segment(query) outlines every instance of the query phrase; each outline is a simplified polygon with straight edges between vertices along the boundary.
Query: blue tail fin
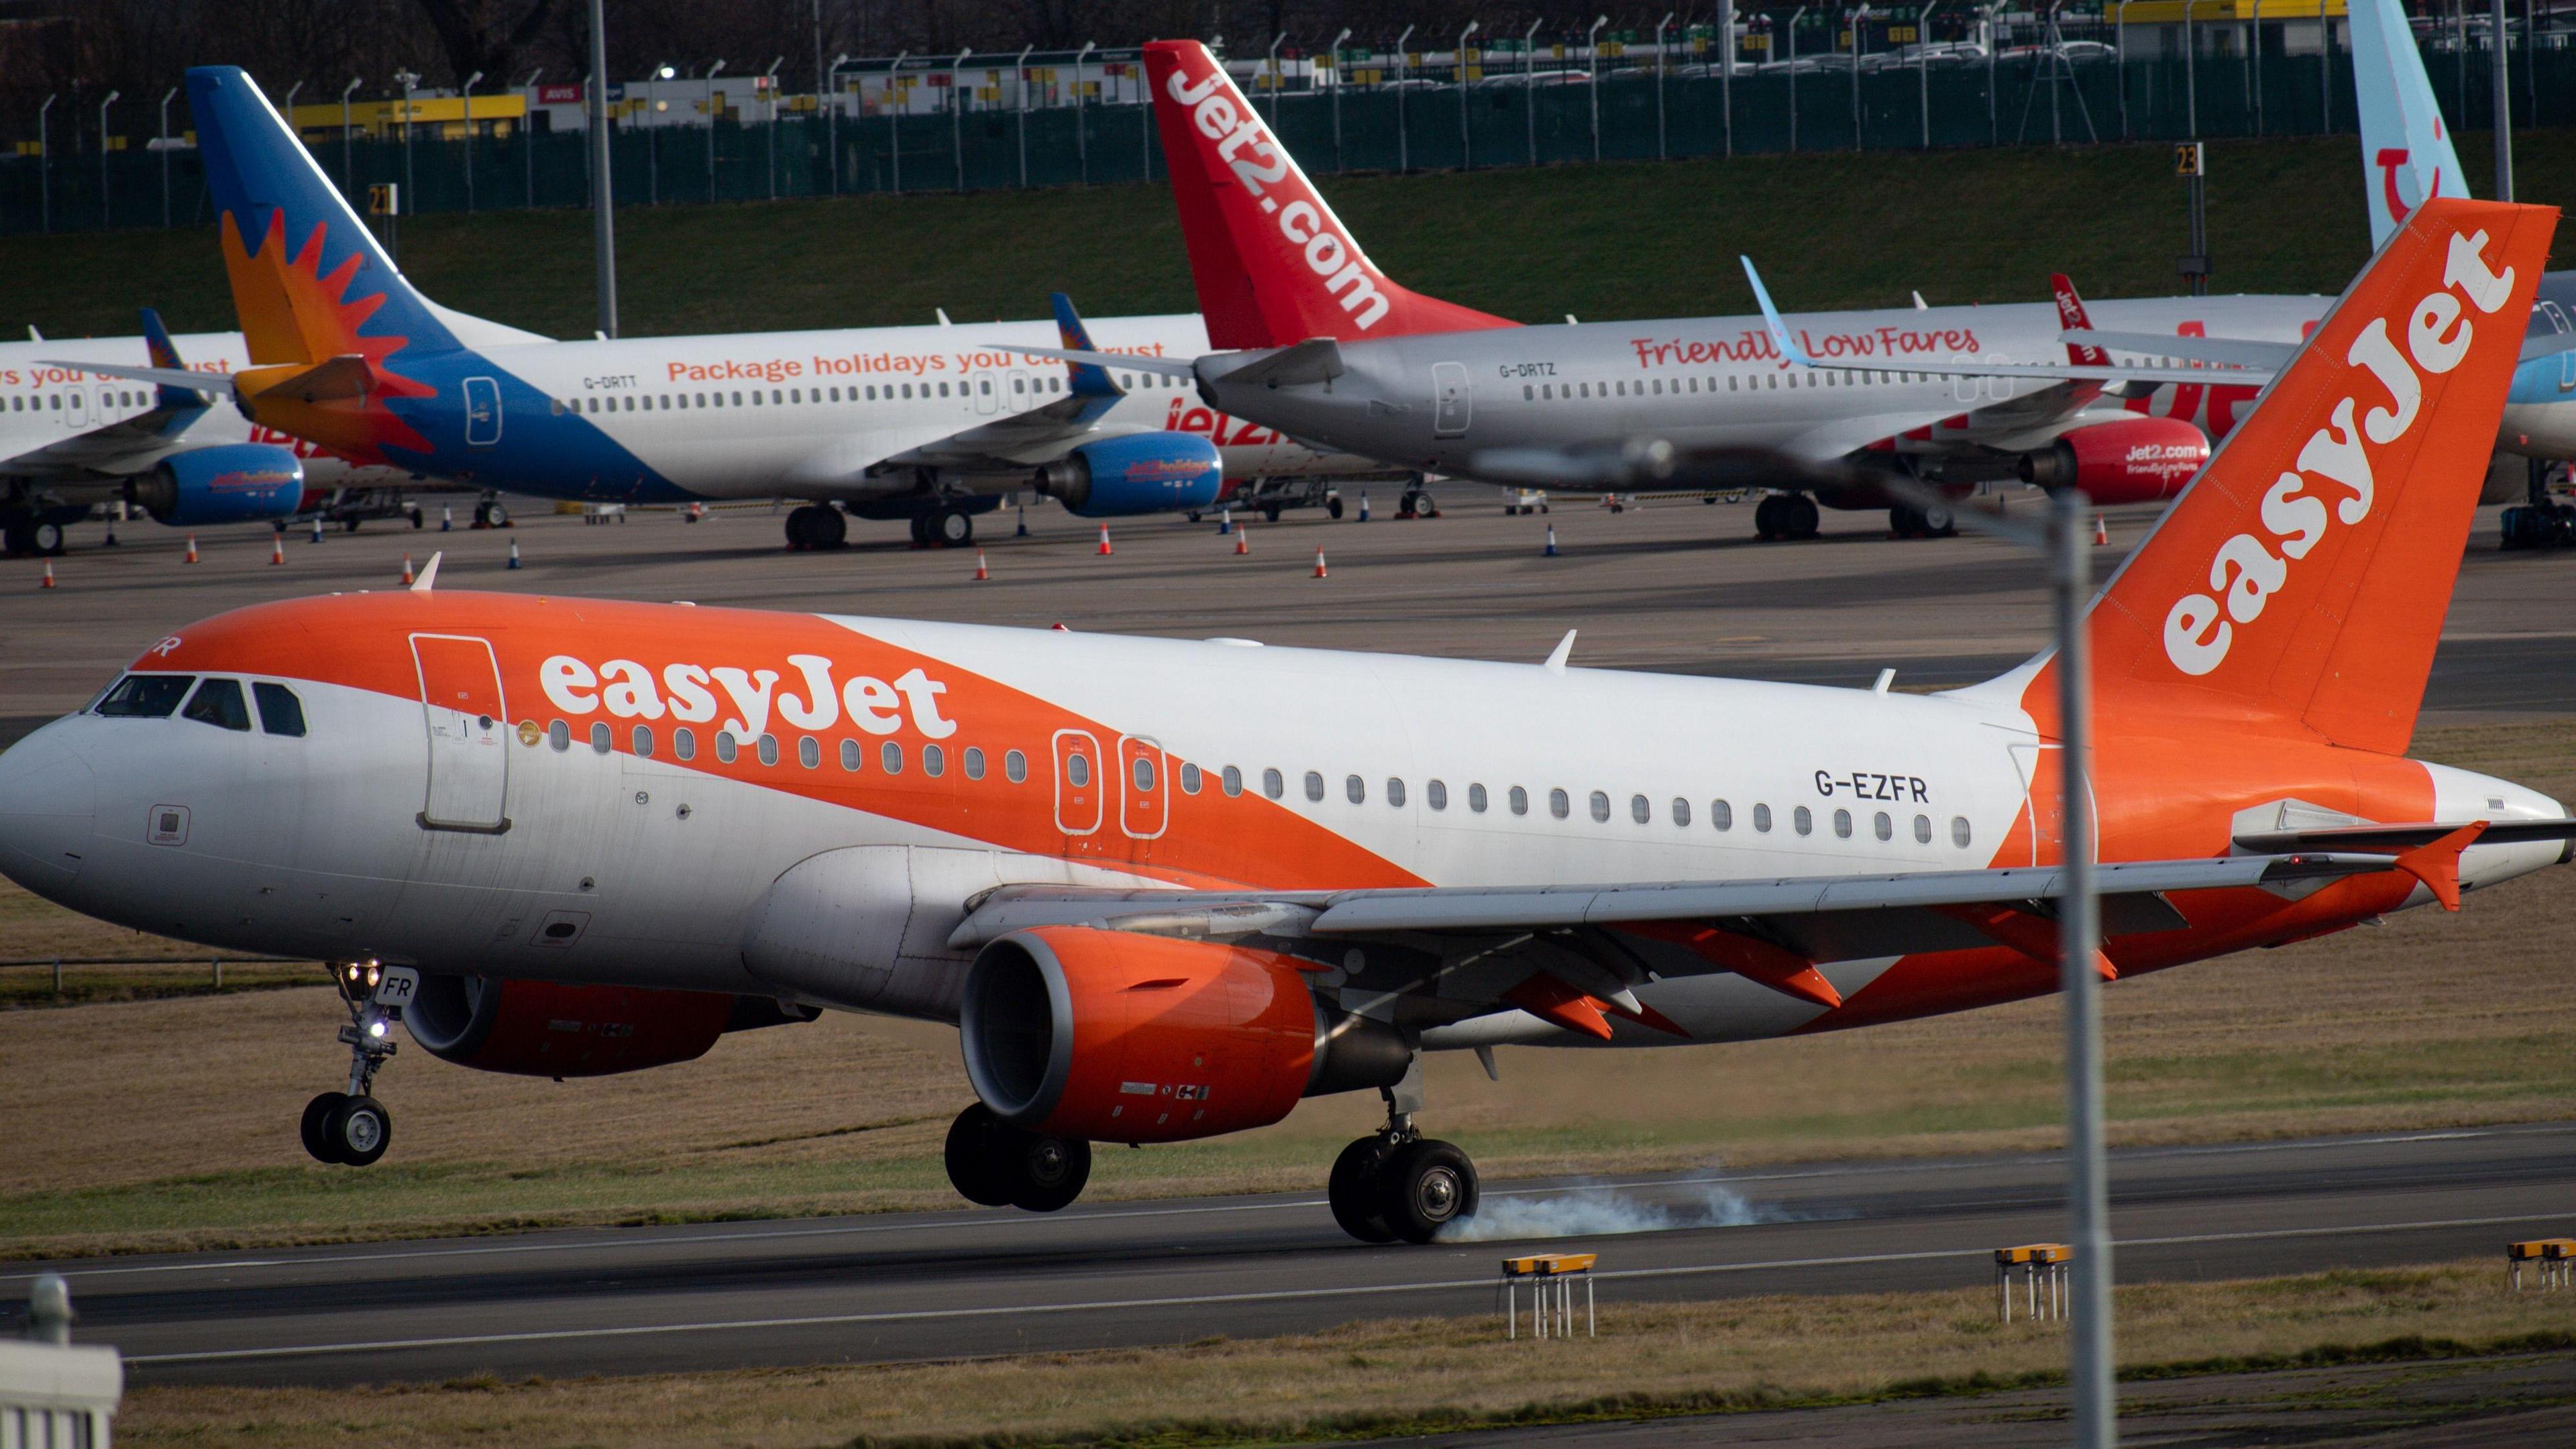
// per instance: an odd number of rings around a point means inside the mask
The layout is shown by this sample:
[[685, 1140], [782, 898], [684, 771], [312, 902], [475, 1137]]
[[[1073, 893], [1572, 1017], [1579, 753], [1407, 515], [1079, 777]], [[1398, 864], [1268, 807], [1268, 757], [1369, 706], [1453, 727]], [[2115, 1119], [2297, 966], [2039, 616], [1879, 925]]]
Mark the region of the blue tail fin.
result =
[[[146, 306], [140, 310], [150, 367], [164, 369], [181, 369], [185, 365], [172, 342], [165, 325], [155, 309]], [[192, 409], [202, 412], [208, 405], [204, 396], [196, 392], [167, 385], [156, 385], [155, 408], [166, 410]]]
[[2422, 201], [2436, 196], [2469, 198], [2469, 191], [2407, 19], [2397, 0], [2351, 0], [2349, 14], [2372, 245], [2375, 252]]
[[[1067, 360], [1071, 395], [1083, 397], [1121, 397], [1125, 395], [1101, 365]], [[1085, 325], [1067, 294], [1051, 293], [1051, 301], [1063, 348], [1073, 351], [1096, 352]]]

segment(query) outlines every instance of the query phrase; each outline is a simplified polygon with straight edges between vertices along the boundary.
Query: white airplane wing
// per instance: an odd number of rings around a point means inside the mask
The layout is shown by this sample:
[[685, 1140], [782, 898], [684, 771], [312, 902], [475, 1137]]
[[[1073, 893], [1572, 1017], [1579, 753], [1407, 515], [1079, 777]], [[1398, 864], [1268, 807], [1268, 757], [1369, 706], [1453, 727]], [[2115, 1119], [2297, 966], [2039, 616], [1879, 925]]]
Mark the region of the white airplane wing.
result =
[[1070, 379], [1066, 395], [1046, 404], [903, 450], [871, 464], [871, 473], [929, 466], [972, 472], [1019, 472], [1056, 460], [1084, 442], [1112, 434], [1146, 430], [1141, 427], [1100, 428], [1099, 420], [1127, 395], [1100, 363], [1132, 361], [1094, 352], [1086, 328], [1067, 296], [1057, 292], [1051, 298], [1065, 351], [1009, 345], [1011, 351], [1066, 359]]

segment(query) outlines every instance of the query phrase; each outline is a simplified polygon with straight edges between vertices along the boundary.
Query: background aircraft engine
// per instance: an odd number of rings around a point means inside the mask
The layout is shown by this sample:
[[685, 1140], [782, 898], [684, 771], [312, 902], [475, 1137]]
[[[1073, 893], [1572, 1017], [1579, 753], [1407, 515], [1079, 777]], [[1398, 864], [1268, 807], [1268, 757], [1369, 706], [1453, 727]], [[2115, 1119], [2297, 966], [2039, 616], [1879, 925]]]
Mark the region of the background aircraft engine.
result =
[[2024, 455], [2020, 467], [2022, 480], [2047, 488], [2081, 487], [2095, 504], [2110, 505], [2158, 501], [2176, 496], [2212, 454], [2209, 441], [2196, 425], [2178, 418], [2137, 417], [2079, 427], [2060, 436], [2047, 448]]
[[511, 980], [424, 972], [414, 1000], [404, 1010], [404, 1024], [416, 1042], [439, 1059], [480, 1070], [551, 1077], [600, 1076], [687, 1061], [703, 1055], [724, 1032], [810, 1018], [767, 998], [714, 993]]
[[1190, 433], [1156, 432], [1124, 435], [1082, 445], [1064, 457], [1039, 467], [1033, 485], [1039, 493], [1059, 499], [1071, 513], [1088, 519], [1205, 508], [1214, 504], [1223, 486], [1222, 460], [1213, 442]]
[[171, 455], [131, 484], [133, 500], [159, 523], [174, 526], [197, 526], [291, 517], [301, 505], [305, 480], [300, 460], [285, 446], [246, 443], [195, 448]]
[[1189, 1140], [1269, 1124], [1285, 1117], [1301, 1096], [1395, 1083], [1409, 1064], [1412, 1049], [1388, 1026], [1321, 1009], [1292, 957], [1253, 948], [1076, 927], [1043, 927], [1007, 934], [984, 947], [966, 977], [960, 1036], [970, 1079], [984, 1104], [1012, 1125], [1056, 1136], [1133, 1142]]

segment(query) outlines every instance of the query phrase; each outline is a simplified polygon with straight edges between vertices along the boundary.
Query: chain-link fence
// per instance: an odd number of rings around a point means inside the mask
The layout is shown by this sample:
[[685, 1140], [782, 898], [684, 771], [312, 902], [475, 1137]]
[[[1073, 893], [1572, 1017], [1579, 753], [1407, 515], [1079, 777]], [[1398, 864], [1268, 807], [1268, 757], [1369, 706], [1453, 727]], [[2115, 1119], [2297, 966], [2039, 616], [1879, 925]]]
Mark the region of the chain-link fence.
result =
[[[1468, 84], [1425, 76], [1256, 93], [1256, 103], [1310, 173], [1469, 168], [1805, 151], [1889, 150], [2351, 133], [2357, 121], [2348, 53], [2289, 53], [2268, 30], [2262, 46], [2240, 55], [2121, 60], [2076, 56], [2074, 46], [1961, 56], [1924, 48], [1883, 58], [1832, 53], [1727, 72], [1710, 63], [1527, 72], [1473, 68]], [[624, 205], [1133, 182], [1164, 175], [1150, 108], [1135, 103], [1019, 106], [985, 100], [961, 85], [942, 109], [901, 114], [762, 113], [755, 105], [707, 124], [618, 127], [612, 143], [615, 197]], [[520, 127], [514, 134], [465, 139], [338, 137], [310, 143], [318, 164], [362, 205], [372, 185], [398, 183], [405, 213], [587, 205], [590, 155], [584, 133]], [[0, 233], [202, 224], [212, 220], [197, 152], [185, 147], [45, 155], [0, 156]], [[2518, 127], [2576, 125], [2576, 49], [2515, 48], [2508, 81]], [[2426, 57], [2445, 114], [2481, 122], [2491, 114], [2489, 66], [2443, 53]]]

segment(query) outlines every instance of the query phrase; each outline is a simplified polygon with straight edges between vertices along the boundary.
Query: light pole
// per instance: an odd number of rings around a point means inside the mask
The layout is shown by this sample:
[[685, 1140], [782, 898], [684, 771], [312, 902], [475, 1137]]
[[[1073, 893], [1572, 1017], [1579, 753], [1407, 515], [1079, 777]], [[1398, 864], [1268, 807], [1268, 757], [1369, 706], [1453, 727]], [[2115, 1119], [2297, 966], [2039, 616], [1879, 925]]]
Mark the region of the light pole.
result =
[[[2514, 200], [2513, 167], [2505, 0], [2492, 0], [2491, 18], [2492, 92], [2495, 157], [2495, 200], [2506, 203]], [[2527, 49], [2533, 42], [2533, 37], [2527, 33], [2525, 42]]]
[[598, 330], [603, 338], [617, 338], [618, 327], [611, 162], [611, 139], [607, 123], [606, 93], [607, 87], [603, 0], [589, 0], [590, 115]]
[[1542, 18], [1533, 20], [1524, 34], [1524, 93], [1527, 134], [1527, 164], [1534, 168], [1537, 164], [1535, 146], [1535, 118], [1534, 37], [1545, 22]]
[[1921, 145], [1925, 150], [1930, 150], [1928, 86], [1928, 58], [1931, 35], [1929, 24], [1931, 17], [1939, 8], [1939, 0], [1932, 4], [1927, 5], [1918, 16], [1916, 26], [1918, 57], [1918, 75], [1921, 109]]
[[1084, 61], [1097, 44], [1087, 39], [1078, 53], [1074, 66], [1074, 86], [1077, 103], [1077, 146], [1081, 183], [1088, 186], [1087, 121], [1087, 97], [1082, 73]]
[[648, 205], [658, 207], [658, 133], [657, 114], [664, 103], [659, 94], [659, 84], [676, 76], [676, 69], [665, 62], [653, 68], [647, 75], [645, 123], [648, 145]]
[[470, 215], [475, 209], [475, 190], [474, 175], [476, 138], [471, 110], [472, 87], [483, 78], [483, 72], [475, 71], [465, 79], [461, 87], [464, 134], [464, 161], [466, 209]]
[[2264, 94], [2262, 80], [2262, 49], [2261, 20], [2262, 0], [2254, 0], [2251, 24], [2249, 30], [2251, 41], [2251, 103], [2253, 114], [2255, 135], [2259, 138], [2263, 132], [2263, 114]]
[[178, 92], [179, 87], [172, 87], [160, 101], [158, 130], [161, 179], [161, 205], [163, 226], [166, 230], [172, 225], [171, 216], [169, 174], [169, 156], [167, 114], [169, 105]]
[[108, 144], [108, 109], [121, 95], [121, 91], [111, 90], [100, 103], [99, 116], [101, 198], [101, 212], [102, 230], [112, 227], [112, 214]]
[[343, 191], [354, 203], [355, 197], [353, 174], [353, 123], [350, 96], [362, 83], [362, 78], [353, 77], [343, 89], [341, 100], [343, 115]]
[[59, 96], [50, 93], [39, 110], [40, 211], [41, 229], [50, 234], [50, 173], [49, 110]]
[[1334, 59], [1333, 67], [1335, 83], [1331, 100], [1332, 122], [1336, 173], [1345, 170], [1340, 121], [1340, 96], [1344, 87], [1345, 71], [1341, 63], [1341, 48], [1352, 33], [1351, 27], [1343, 27], [1328, 48]]
[[[530, 123], [532, 112], [523, 99], [523, 108], [520, 122], [525, 180], [525, 206], [530, 209], [534, 208], [533, 174], [533, 128]], [[544, 71], [543, 66], [533, 70], [521, 86], [524, 96], [532, 96]]]
[[1267, 72], [1270, 92], [1271, 110], [1271, 124], [1274, 134], [1278, 126], [1278, 110], [1281, 79], [1278, 62], [1278, 51], [1285, 35], [1275, 30], [1267, 54]]
[[950, 106], [952, 121], [952, 155], [954, 170], [954, 189], [960, 192], [966, 190], [962, 151], [962, 125], [963, 103], [959, 82], [965, 62], [972, 52], [970, 47], [961, 50], [952, 65], [950, 90]]
[[776, 75], [784, 59], [783, 54], [774, 59], [764, 77], [768, 107], [767, 126], [767, 176], [770, 199], [775, 201], [778, 197], [776, 163], [776, 133], [778, 85]]
[[827, 144], [830, 154], [831, 179], [829, 185], [830, 194], [837, 196], [839, 191], [840, 152], [837, 137], [838, 99], [841, 90], [838, 84], [838, 75], [842, 66], [851, 57], [846, 52], [835, 55], [825, 74], [825, 93], [821, 98], [827, 108]]
[[[2196, 45], [2193, 24], [2194, 0], [2182, 0], [2182, 32], [2186, 54], [2186, 90], [2187, 130], [2191, 139], [2199, 138], [2196, 111]], [[2323, 20], [2323, 12], [2321, 8], [2321, 24]]]
[[2117, 101], [2120, 117], [2123, 141], [2130, 139], [2130, 127], [2126, 99], [2126, 79], [2129, 63], [2125, 47], [2125, 12], [2133, 0], [2119, 0], [2114, 10], [2115, 60], [2118, 67]]
[[1737, 63], [1738, 51], [1735, 35], [1734, 0], [1720, 0], [1718, 11], [1721, 52], [1722, 155], [1732, 156], [1732, 115], [1731, 92], [1732, 75]]
[[1472, 169], [1472, 145], [1470, 121], [1467, 41], [1480, 27], [1479, 22], [1471, 18], [1459, 35], [1454, 56], [1455, 78], [1459, 93], [1462, 155], [1462, 170]]
[[397, 200], [394, 214], [398, 216], [403, 208], [417, 207], [418, 195], [414, 181], [412, 137], [412, 120], [414, 108], [414, 92], [420, 77], [417, 73], [404, 70], [397, 72], [395, 78], [403, 94], [402, 136], [403, 140], [404, 176], [402, 194]]
[[1587, 36], [1587, 63], [1589, 67], [1589, 86], [1592, 157], [1596, 164], [1601, 160], [1601, 149], [1598, 98], [1598, 33], [1609, 23], [1605, 12], [1597, 17]]
[[1861, 99], [1861, 62], [1865, 40], [1865, 23], [1869, 14], [1868, 7], [1864, 4], [1855, 8], [1850, 17], [1852, 49], [1851, 87], [1855, 153], [1864, 149], [1863, 119]]
[[1798, 75], [1797, 58], [1798, 24], [1809, 6], [1801, 5], [1793, 12], [1786, 25], [1788, 44], [1788, 88], [1789, 110], [1788, 151], [1793, 154], [1797, 151], [1798, 127], [1797, 79]]
[[1409, 129], [1407, 123], [1407, 88], [1404, 83], [1409, 79], [1408, 54], [1406, 48], [1415, 26], [1408, 23], [1396, 43], [1398, 78], [1399, 174], [1409, 170]]
[[1015, 80], [1018, 115], [1017, 119], [1019, 183], [1022, 189], [1028, 188], [1027, 135], [1026, 131], [1028, 110], [1027, 105], [1028, 73], [1026, 61], [1034, 46], [1025, 44], [1015, 64]]
[[900, 120], [906, 99], [900, 85], [901, 69], [910, 52], [906, 49], [900, 51], [888, 73], [887, 90], [889, 97], [889, 144], [891, 167], [892, 192], [899, 195], [901, 190]]
[[[706, 89], [704, 104], [708, 118], [705, 154], [708, 201], [712, 204], [717, 198], [716, 173], [716, 134], [721, 108], [715, 104], [711, 83]], [[710, 82], [725, 68], [726, 61], [720, 57], [710, 66], [703, 79]]]
[[1668, 12], [1657, 24], [1655, 31], [1656, 59], [1656, 87], [1658, 150], [1658, 160], [1668, 160], [1665, 83], [1667, 65], [1664, 36], [1675, 18], [1673, 12]]

